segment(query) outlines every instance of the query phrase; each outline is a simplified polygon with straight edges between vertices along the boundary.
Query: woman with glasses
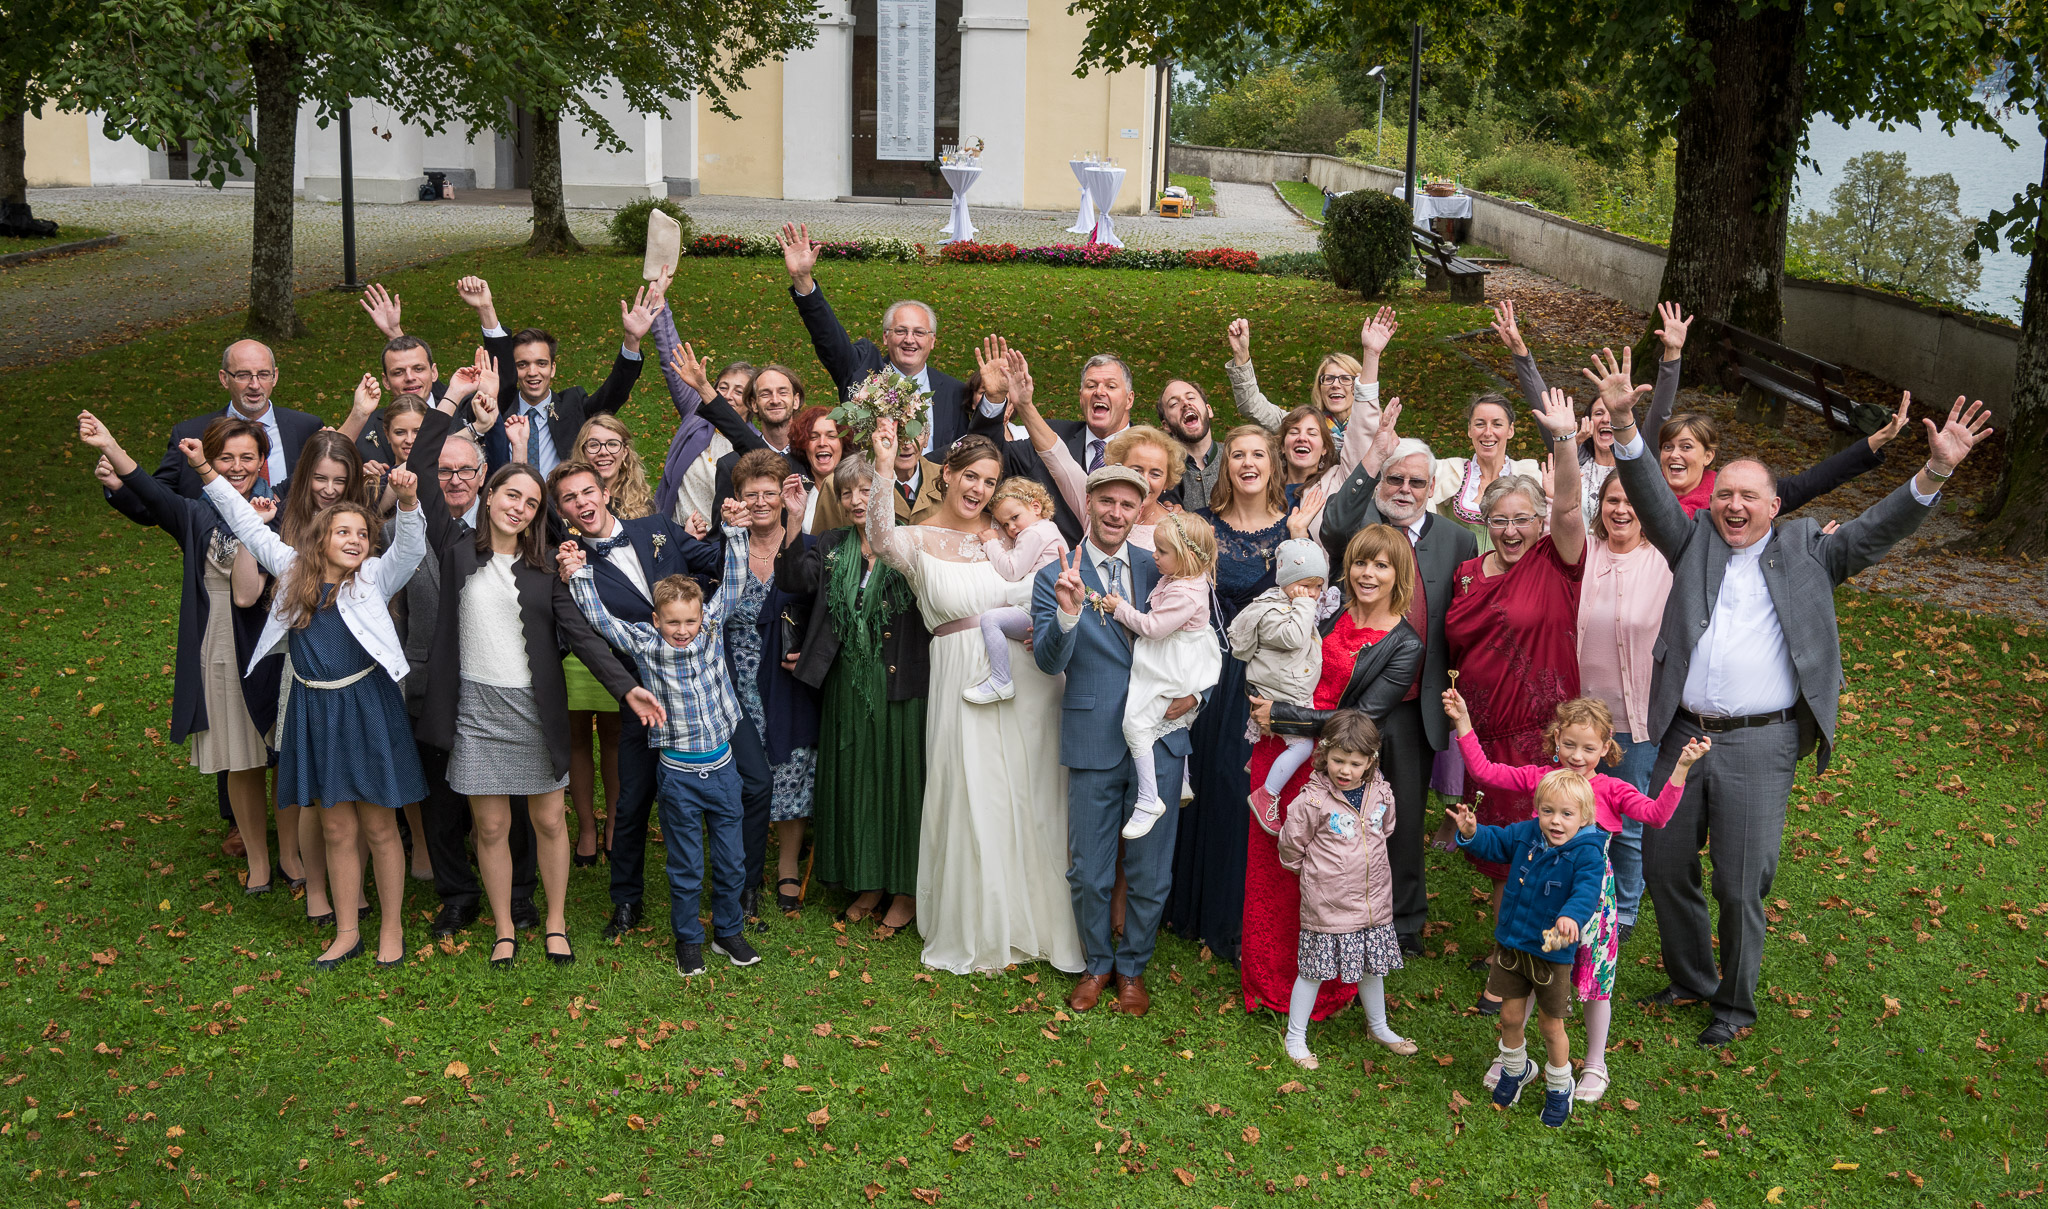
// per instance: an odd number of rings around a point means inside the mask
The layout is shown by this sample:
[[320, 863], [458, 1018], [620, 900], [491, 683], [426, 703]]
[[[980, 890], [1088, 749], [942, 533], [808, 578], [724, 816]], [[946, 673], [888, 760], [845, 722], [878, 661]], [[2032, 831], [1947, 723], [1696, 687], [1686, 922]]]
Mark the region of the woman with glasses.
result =
[[[1381, 307], [1361, 328], [1361, 356], [1355, 359], [1342, 351], [1325, 354], [1317, 368], [1306, 405], [1320, 412], [1328, 420], [1330, 445], [1341, 448], [1356, 404], [1371, 405], [1360, 413], [1361, 420], [1370, 414], [1375, 430], [1378, 411], [1378, 361], [1398, 327], [1393, 308]], [[1271, 431], [1280, 432], [1292, 414], [1269, 401], [1259, 388], [1251, 357], [1251, 331], [1249, 321], [1238, 317], [1227, 326], [1226, 333], [1232, 356], [1226, 367], [1238, 411], [1247, 419]]]
[[[618, 703], [573, 653], [562, 660], [569, 707], [571, 759], [569, 794], [579, 820], [574, 866], [591, 867], [609, 847], [609, 824], [619, 787], [617, 756], [619, 737]], [[611, 511], [621, 519], [635, 519], [652, 514], [655, 506], [643, 463], [634, 446], [630, 429], [613, 415], [603, 413], [587, 420], [573, 443], [579, 457], [596, 468], [611, 498]], [[601, 835], [594, 807], [596, 774], [601, 759], [608, 823]]]
[[[1477, 504], [1492, 547], [1459, 567], [1444, 624], [1450, 663], [1460, 677], [1454, 686], [1467, 702], [1480, 745], [1492, 761], [1521, 765], [1546, 763], [1542, 733], [1559, 703], [1580, 695], [1580, 677], [1576, 637], [1586, 533], [1574, 444], [1579, 429], [1570, 399], [1562, 391], [1550, 389], [1536, 418], [1553, 450], [1553, 493], [1548, 498], [1538, 478], [1510, 472], [1495, 478]], [[1474, 803], [1485, 824], [1504, 826], [1530, 817], [1534, 811], [1531, 795], [1495, 790]], [[1492, 904], [1497, 912], [1508, 867], [1474, 860], [1473, 864], [1493, 882]], [[1501, 1002], [1481, 994], [1478, 1011], [1497, 1014]]]

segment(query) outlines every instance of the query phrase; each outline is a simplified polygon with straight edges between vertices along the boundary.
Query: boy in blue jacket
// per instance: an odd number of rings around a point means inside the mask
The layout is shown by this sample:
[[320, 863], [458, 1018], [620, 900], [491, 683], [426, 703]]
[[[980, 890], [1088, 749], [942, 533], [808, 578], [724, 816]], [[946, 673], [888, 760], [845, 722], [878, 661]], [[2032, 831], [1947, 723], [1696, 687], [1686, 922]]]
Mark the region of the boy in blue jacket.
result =
[[1596, 911], [1606, 866], [1605, 834], [1594, 824], [1595, 798], [1590, 782], [1578, 773], [1560, 768], [1545, 775], [1534, 792], [1535, 818], [1504, 827], [1479, 827], [1472, 809], [1462, 802], [1447, 812], [1459, 831], [1458, 845], [1481, 859], [1511, 866], [1499, 909], [1486, 990], [1502, 1000], [1499, 1047], [1502, 1074], [1492, 1096], [1496, 1106], [1511, 1107], [1536, 1073], [1525, 1052], [1527, 1002], [1532, 995], [1537, 1003], [1547, 1060], [1543, 1072], [1547, 1090], [1541, 1120], [1547, 1126], [1562, 1127], [1572, 1111], [1574, 1084], [1564, 1019], [1570, 1008], [1572, 964], [1582, 928]]

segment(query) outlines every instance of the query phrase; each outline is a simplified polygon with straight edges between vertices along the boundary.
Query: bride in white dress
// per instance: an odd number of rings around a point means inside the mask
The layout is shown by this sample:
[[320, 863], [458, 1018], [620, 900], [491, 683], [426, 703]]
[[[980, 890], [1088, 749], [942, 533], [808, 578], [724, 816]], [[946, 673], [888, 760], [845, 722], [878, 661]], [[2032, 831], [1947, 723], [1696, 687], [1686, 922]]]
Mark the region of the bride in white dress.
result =
[[[982, 551], [981, 535], [992, 526], [982, 510], [1001, 478], [1000, 456], [986, 439], [970, 438], [955, 446], [942, 475], [946, 501], [927, 525], [896, 527], [893, 507], [870, 508], [867, 522], [871, 546], [882, 560], [906, 576], [932, 634], [926, 728], [926, 777], [919, 850], [917, 913], [925, 965], [963, 975], [1043, 959], [1064, 972], [1080, 972], [1085, 964], [1065, 873], [1068, 862], [1066, 771], [1057, 760], [1062, 678], [1043, 675], [1019, 643], [1011, 658], [1015, 699], [987, 705], [965, 704], [960, 692], [991, 674], [978, 622], [979, 613], [1005, 605], [1029, 608], [1032, 583], [1005, 581]], [[896, 442], [893, 424], [884, 421], [874, 439], [875, 466], [893, 466]]]

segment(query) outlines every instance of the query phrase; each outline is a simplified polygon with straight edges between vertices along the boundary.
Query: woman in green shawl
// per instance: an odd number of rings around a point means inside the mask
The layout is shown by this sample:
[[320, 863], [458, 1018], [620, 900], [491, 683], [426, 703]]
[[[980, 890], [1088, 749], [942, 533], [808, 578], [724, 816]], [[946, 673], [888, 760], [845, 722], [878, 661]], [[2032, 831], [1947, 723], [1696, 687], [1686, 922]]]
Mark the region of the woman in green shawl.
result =
[[842, 917], [850, 923], [883, 912], [875, 938], [887, 939], [914, 919], [922, 799], [924, 795], [923, 751], [930, 640], [909, 587], [900, 574], [877, 561], [865, 535], [865, 520], [876, 478], [870, 460], [851, 455], [834, 468], [830, 485], [851, 525], [822, 534], [806, 550], [787, 546], [778, 558], [776, 577], [789, 593], [815, 595], [800, 649], [793, 654], [795, 678], [821, 691], [822, 715], [813, 818], [815, 860], [821, 881], [857, 894]]

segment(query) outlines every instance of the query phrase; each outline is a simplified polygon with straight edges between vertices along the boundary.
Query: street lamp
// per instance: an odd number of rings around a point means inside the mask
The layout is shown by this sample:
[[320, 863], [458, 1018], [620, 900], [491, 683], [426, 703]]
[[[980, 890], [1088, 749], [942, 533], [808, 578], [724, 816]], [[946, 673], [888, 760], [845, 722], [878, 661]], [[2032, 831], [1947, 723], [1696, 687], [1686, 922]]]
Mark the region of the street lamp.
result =
[[1375, 160], [1379, 159], [1382, 154], [1385, 97], [1387, 82], [1384, 65], [1376, 65], [1366, 73], [1369, 78], [1376, 78], [1380, 85], [1379, 111], [1376, 127], [1376, 143]]
[[352, 140], [350, 122], [351, 105], [345, 103], [339, 108], [340, 171], [341, 175], [344, 281], [333, 288], [346, 292], [360, 292], [364, 287], [357, 279], [356, 258]]

